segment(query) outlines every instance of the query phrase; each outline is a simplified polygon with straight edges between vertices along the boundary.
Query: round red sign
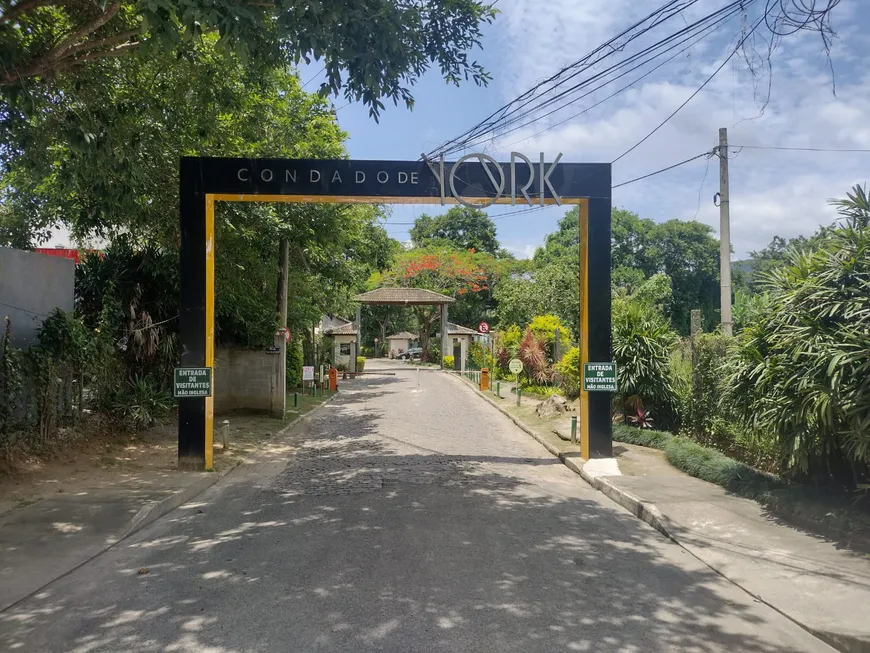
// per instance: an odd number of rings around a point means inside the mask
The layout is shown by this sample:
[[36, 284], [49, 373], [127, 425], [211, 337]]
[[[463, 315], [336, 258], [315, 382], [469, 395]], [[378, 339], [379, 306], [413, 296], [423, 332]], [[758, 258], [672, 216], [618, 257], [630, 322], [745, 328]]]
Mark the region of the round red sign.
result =
[[478, 327], [478, 332], [482, 334], [488, 334], [490, 330], [490, 325], [486, 322], [481, 322]]

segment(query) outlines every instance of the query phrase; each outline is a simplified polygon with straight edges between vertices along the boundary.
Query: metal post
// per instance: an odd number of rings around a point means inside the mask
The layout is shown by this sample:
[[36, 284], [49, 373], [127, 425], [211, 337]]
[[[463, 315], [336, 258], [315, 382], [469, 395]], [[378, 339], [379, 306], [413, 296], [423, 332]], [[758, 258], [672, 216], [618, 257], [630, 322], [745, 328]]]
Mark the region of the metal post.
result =
[[296, 392], [294, 392], [294, 408], [297, 408], [298, 406], [298, 393]]
[[720, 161], [720, 188], [719, 192], [720, 210], [720, 295], [721, 325], [723, 334], [732, 336], [731, 283], [731, 271], [730, 256], [731, 252], [730, 233], [730, 195], [729, 191], [728, 146], [727, 128], [720, 128], [718, 153]]
[[521, 404], [522, 388], [518, 386], [517, 386], [516, 390], [517, 398], [517, 406], [520, 406]]
[[577, 440], [577, 416], [572, 416], [571, 421], [571, 440], [572, 444], [576, 444]]
[[421, 368], [417, 367], [417, 389], [418, 393], [420, 389], [420, 369]]
[[499, 398], [501, 398], [500, 389], [500, 381], [499, 381], [497, 382], [496, 383], [496, 393]]
[[229, 424], [230, 424], [229, 420], [224, 420], [222, 424], [223, 427], [222, 430], [223, 450], [229, 450]]

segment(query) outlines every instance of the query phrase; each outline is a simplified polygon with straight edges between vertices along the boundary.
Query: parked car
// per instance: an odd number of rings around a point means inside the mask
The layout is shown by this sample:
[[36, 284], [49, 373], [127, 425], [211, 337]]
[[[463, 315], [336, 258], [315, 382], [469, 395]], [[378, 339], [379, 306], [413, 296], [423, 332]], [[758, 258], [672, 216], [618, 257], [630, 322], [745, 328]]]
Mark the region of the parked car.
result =
[[417, 360], [421, 358], [422, 348], [416, 347], [418, 348], [411, 348], [404, 352], [399, 353], [396, 357], [396, 359], [401, 360]]

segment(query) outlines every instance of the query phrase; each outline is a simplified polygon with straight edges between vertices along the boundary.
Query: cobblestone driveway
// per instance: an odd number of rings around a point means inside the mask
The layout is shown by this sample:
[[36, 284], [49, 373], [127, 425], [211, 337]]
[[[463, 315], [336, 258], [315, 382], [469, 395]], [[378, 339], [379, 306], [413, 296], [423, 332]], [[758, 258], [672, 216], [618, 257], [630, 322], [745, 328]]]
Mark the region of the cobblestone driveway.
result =
[[502, 415], [461, 387], [461, 381], [449, 378], [439, 371], [423, 370], [419, 373], [420, 386], [418, 391], [416, 370], [403, 363], [376, 360], [369, 362], [375, 373], [345, 384], [336, 400], [312, 422], [305, 442], [287, 469], [273, 484], [272, 489], [292, 495], [356, 494], [386, 488], [396, 483], [448, 486], [473, 486], [483, 476], [489, 488], [495, 483], [503, 488], [525, 485], [522, 494], [538, 496], [541, 487], [575, 495], [593, 493], [538, 444]]
[[419, 393], [413, 368], [371, 360], [369, 368], [389, 371], [342, 385], [340, 396], [298, 430], [294, 450], [231, 475], [194, 503], [188, 504], [0, 617], [0, 650], [21, 652], [128, 653], [551, 653], [558, 650], [597, 653], [830, 653], [831, 649], [750, 597], [592, 489], [462, 383], [439, 372], [421, 372]]

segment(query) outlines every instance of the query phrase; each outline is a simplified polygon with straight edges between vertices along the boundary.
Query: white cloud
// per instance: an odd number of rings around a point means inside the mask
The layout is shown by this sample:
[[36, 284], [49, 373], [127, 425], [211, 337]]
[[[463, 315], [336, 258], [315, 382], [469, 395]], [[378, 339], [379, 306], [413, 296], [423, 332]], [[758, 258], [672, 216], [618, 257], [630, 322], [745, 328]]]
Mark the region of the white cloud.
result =
[[503, 243], [503, 247], [506, 249], [517, 258], [522, 259], [529, 259], [533, 257], [536, 250], [540, 244], [531, 244], [527, 243], [523, 244]]
[[[832, 50], [833, 78], [818, 34], [804, 33], [784, 38], [773, 55], [772, 80], [766, 73], [754, 78], [744, 61], [735, 56], [704, 90], [652, 137], [614, 165], [614, 183], [637, 177], [711, 149], [718, 141], [718, 127], [728, 127], [731, 144], [831, 148], [870, 148], [870, 86], [863, 84], [863, 62], [870, 53], [870, 39], [856, 27], [854, 8], [843, 2], [835, 11], [840, 37]], [[610, 161], [639, 141], [694, 92], [732, 48], [740, 25], [736, 22], [717, 39], [711, 39], [598, 108], [537, 135], [539, 131], [590, 106], [635, 77], [629, 76], [545, 120], [489, 142], [489, 149], [504, 154], [513, 149], [528, 152], [564, 153], [564, 161]], [[765, 246], [774, 235], [791, 236], [810, 233], [837, 217], [827, 201], [870, 177], [870, 154], [806, 153], [747, 149], [731, 153], [732, 244], [738, 257]], [[544, 5], [536, 0], [513, 0], [503, 6], [496, 32], [506, 69], [496, 71], [504, 97], [508, 100], [639, 19], [646, 10], [630, 0], [552, 0]], [[718, 212], [711, 200], [718, 184], [718, 160], [701, 161], [616, 190], [613, 202], [656, 220], [696, 218], [718, 229]], [[691, 10], [696, 16], [718, 7], [721, 3], [703, 2]], [[758, 39], [756, 66], [762, 62], [767, 45]], [[770, 80], [770, 102], [764, 106]], [[836, 80], [836, 97], [831, 91]]]

